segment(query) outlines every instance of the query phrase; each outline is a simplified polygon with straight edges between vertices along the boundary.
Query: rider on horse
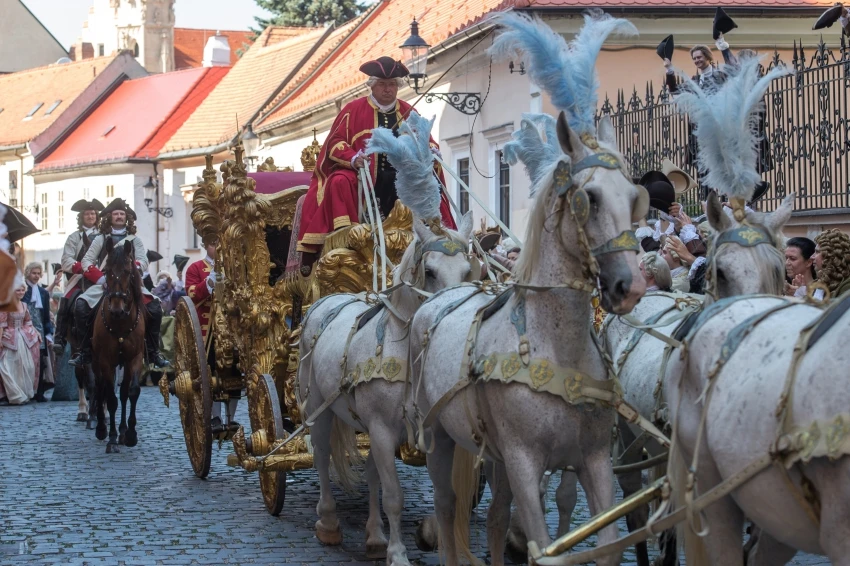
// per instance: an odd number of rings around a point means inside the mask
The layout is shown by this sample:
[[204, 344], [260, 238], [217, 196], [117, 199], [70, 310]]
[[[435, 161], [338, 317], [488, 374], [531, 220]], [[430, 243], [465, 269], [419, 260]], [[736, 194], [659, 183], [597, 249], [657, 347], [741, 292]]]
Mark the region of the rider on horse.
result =
[[91, 283], [82, 276], [83, 271], [81, 262], [89, 248], [92, 240], [98, 232], [97, 229], [98, 213], [104, 209], [104, 205], [96, 199], [89, 201], [82, 199], [72, 205], [71, 210], [77, 212], [78, 229], [69, 235], [65, 243], [61, 260], [61, 267], [67, 278], [66, 291], [59, 304], [54, 345], [54, 351], [59, 355], [63, 354], [65, 348], [69, 324], [73, 322], [73, 305], [76, 295], [90, 287]]
[[[136, 214], [120, 197], [110, 203], [101, 213], [100, 231], [92, 240], [89, 249], [81, 261], [83, 277], [94, 284], [75, 301], [75, 318], [78, 322], [75, 330], [80, 346], [80, 350], [68, 363], [78, 367], [91, 363], [91, 313], [104, 295], [103, 284], [105, 280], [102, 270], [105, 265], [107, 253], [105, 245], [106, 238], [111, 238], [116, 246], [127, 241], [132, 242], [135, 250], [135, 263], [142, 272], [147, 268], [148, 262], [145, 246], [135, 234], [136, 230], [135, 224]], [[159, 353], [160, 330], [162, 311], [159, 300], [148, 291], [142, 287], [143, 295], [148, 315], [145, 338], [148, 361], [159, 369], [167, 367], [171, 364]]]

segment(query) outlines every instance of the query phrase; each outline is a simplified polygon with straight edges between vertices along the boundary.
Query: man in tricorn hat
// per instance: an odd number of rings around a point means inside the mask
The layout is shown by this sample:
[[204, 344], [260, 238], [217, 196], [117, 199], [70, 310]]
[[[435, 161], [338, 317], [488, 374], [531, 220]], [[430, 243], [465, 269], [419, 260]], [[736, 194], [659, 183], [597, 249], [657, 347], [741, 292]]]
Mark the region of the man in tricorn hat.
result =
[[[394, 129], [413, 110], [409, 104], [397, 99], [398, 90], [409, 71], [401, 62], [385, 56], [363, 64], [359, 70], [369, 77], [366, 83], [371, 92], [367, 96], [354, 100], [345, 106], [335, 120], [320, 152], [303, 208], [297, 244], [298, 251], [302, 253], [302, 274], [308, 274], [328, 234], [339, 228], [359, 222], [358, 170], [367, 166], [380, 204], [380, 213], [385, 216], [390, 212], [397, 199], [395, 188], [395, 172], [385, 155], [378, 154], [368, 163], [364, 152], [372, 129], [379, 127]], [[448, 227], [455, 228], [446, 196], [442, 193], [440, 208], [443, 223]], [[439, 148], [432, 139], [431, 146], [435, 152]], [[434, 166], [441, 177], [439, 166]]]
[[[81, 262], [83, 276], [92, 284], [75, 302], [76, 335], [80, 345], [80, 352], [69, 361], [71, 365], [79, 367], [91, 363], [91, 312], [103, 297], [103, 284], [105, 280], [102, 270], [107, 260], [106, 238], [111, 238], [116, 246], [128, 241], [133, 243], [136, 267], [142, 272], [146, 271], [148, 264], [146, 249], [140, 238], [136, 237], [136, 214], [122, 198], [115, 198], [100, 214], [101, 219], [98, 233], [92, 240], [89, 248]], [[148, 314], [145, 338], [148, 362], [161, 369], [171, 364], [162, 356], [159, 349], [162, 310], [159, 300], [142, 286], [142, 293]]]
[[73, 303], [76, 296], [87, 289], [91, 284], [82, 277], [83, 270], [81, 262], [89, 248], [93, 237], [97, 234], [97, 227], [98, 213], [104, 209], [104, 205], [96, 199], [89, 201], [82, 199], [72, 205], [71, 210], [77, 213], [77, 230], [71, 233], [66, 240], [61, 259], [61, 268], [68, 279], [65, 294], [61, 300], [58, 308], [54, 348], [55, 354], [60, 355], [64, 352], [69, 324], [73, 321]]

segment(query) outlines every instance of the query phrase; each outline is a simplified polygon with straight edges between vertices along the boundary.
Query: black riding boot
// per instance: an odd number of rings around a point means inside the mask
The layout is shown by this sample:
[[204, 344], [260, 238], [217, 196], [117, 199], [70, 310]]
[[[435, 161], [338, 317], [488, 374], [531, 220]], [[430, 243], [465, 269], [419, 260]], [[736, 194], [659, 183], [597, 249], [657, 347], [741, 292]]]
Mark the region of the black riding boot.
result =
[[70, 302], [67, 298], [63, 297], [60, 301], [56, 317], [56, 327], [54, 335], [54, 340], [53, 349], [57, 356], [61, 356], [64, 352], [66, 344], [66, 340], [68, 329], [72, 315]]
[[69, 360], [69, 364], [75, 367], [83, 367], [91, 363], [91, 315], [92, 309], [86, 301], [82, 299], [78, 299], [74, 306], [74, 315], [75, 321], [74, 328], [75, 336], [80, 346], [80, 350]]
[[147, 305], [148, 317], [146, 324], [146, 329], [145, 338], [148, 361], [158, 368], [165, 368], [170, 366], [170, 362], [162, 356], [159, 350], [161, 326], [161, 322], [163, 314], [161, 304], [159, 300], [153, 300]]

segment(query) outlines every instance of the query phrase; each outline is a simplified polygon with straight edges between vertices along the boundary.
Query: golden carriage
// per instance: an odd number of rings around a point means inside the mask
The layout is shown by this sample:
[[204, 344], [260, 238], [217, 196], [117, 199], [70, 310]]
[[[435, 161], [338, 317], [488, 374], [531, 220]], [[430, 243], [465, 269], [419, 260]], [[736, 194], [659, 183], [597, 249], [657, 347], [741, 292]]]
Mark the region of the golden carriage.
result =
[[[232, 440], [234, 452], [227, 457], [227, 464], [258, 472], [266, 510], [279, 515], [285, 498], [285, 472], [309, 468], [314, 464], [304, 435], [282, 442], [302, 423], [295, 387], [301, 314], [316, 300], [331, 293], [367, 291], [373, 284], [373, 242], [371, 225], [360, 224], [335, 230], [326, 240], [320, 258], [309, 277], [302, 277], [297, 270], [285, 271], [286, 257], [290, 257], [298, 200], [308, 191], [306, 184], [262, 192], [244, 166], [242, 146], [235, 147], [235, 159], [221, 164], [222, 182], [218, 184], [210, 155], [193, 201], [192, 222], [204, 239], [218, 240], [216, 267], [218, 277], [212, 301], [209, 330], [205, 341], [196, 309], [188, 297], [182, 298], [176, 310], [175, 349], [175, 377], [170, 383], [164, 375], [159, 385], [167, 406], [170, 394], [177, 396], [188, 455], [195, 474], [202, 478], [209, 474], [213, 442]], [[413, 238], [411, 212], [399, 201], [383, 223], [387, 259], [396, 264]], [[226, 401], [234, 390], [245, 391], [252, 433], [224, 425], [215, 429], [210, 425], [213, 401]], [[320, 145], [315, 141], [301, 153], [305, 172], [313, 171]], [[273, 173], [291, 185], [292, 174], [276, 168], [269, 158], [258, 168], [260, 173]], [[408, 464], [424, 465], [424, 455], [404, 447], [399, 456]], [[368, 450], [368, 438], [363, 434], [358, 443], [362, 450]], [[391, 273], [383, 274], [390, 286]], [[216, 360], [211, 368], [208, 359]]]

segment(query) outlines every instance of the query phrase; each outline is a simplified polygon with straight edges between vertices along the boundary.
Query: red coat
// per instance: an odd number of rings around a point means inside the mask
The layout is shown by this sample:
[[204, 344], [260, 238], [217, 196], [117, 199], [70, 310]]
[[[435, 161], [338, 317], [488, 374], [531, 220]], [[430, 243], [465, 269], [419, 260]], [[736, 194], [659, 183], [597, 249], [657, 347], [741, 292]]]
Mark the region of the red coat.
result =
[[206, 337], [210, 322], [210, 314], [212, 302], [212, 294], [209, 290], [206, 283], [207, 278], [212, 272], [212, 265], [205, 259], [192, 263], [185, 272], [185, 287], [188, 295], [193, 302], [196, 308], [201, 326], [203, 336]]
[[[378, 109], [367, 96], [354, 100], [345, 106], [335, 120], [317, 158], [317, 164], [303, 206], [298, 241], [298, 251], [318, 252], [328, 234], [339, 228], [358, 223], [357, 174], [351, 163], [358, 151], [365, 151], [372, 130], [378, 127]], [[441, 195], [440, 211], [443, 223], [449, 228], [456, 229], [445, 193]], [[413, 110], [408, 103], [398, 99], [396, 109], [398, 123]], [[370, 173], [373, 179], [377, 178], [377, 159], [370, 159]], [[445, 185], [441, 168], [437, 165], [435, 169]], [[435, 149], [439, 147], [432, 139], [431, 144]]]

